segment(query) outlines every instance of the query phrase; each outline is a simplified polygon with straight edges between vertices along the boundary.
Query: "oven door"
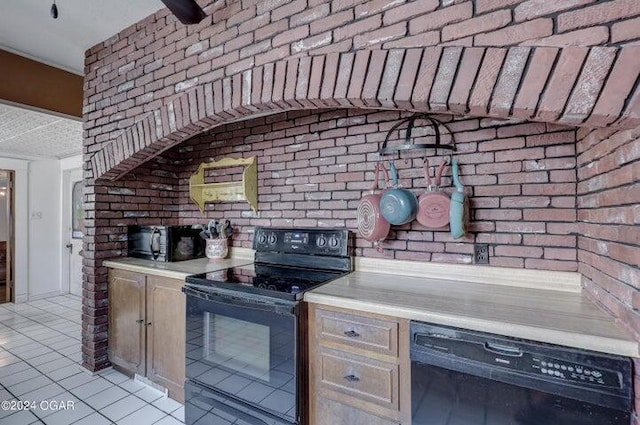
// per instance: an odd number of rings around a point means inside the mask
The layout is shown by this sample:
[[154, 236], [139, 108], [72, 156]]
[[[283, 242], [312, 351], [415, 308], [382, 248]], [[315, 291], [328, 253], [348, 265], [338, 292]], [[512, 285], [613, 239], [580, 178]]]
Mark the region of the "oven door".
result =
[[296, 423], [299, 417], [297, 392], [298, 388], [298, 337], [297, 314], [298, 307], [296, 303], [216, 288], [199, 289], [187, 286], [182, 290], [187, 294], [186, 378], [217, 393], [223, 398], [228, 398], [248, 407], [262, 410], [291, 423]]

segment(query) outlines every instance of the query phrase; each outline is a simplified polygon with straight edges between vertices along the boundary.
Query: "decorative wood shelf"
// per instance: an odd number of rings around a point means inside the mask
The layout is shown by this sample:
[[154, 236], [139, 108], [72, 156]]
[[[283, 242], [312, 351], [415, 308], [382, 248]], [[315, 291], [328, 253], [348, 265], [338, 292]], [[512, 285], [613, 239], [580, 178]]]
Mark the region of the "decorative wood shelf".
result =
[[[207, 163], [202, 163], [195, 174], [191, 176], [189, 182], [190, 196], [203, 214], [206, 202], [232, 202], [247, 201], [254, 212], [257, 213], [258, 209], [257, 188], [257, 164], [256, 157], [243, 159], [225, 158], [218, 161]], [[205, 183], [205, 170], [210, 169], [233, 167], [244, 166], [242, 181], [210, 183]]]

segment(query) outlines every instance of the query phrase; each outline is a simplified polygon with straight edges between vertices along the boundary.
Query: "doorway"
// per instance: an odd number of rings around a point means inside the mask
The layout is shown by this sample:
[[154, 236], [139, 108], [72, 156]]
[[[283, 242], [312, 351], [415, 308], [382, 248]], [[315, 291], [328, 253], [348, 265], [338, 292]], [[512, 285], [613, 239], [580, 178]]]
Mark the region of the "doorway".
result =
[[0, 170], [0, 303], [9, 302], [13, 302], [15, 296], [14, 292], [13, 269], [12, 265], [14, 240], [13, 205], [13, 196], [14, 176], [13, 171], [7, 170]]
[[64, 207], [63, 216], [63, 240], [66, 241], [65, 248], [63, 255], [63, 283], [68, 282], [68, 290], [70, 294], [82, 296], [82, 247], [84, 232], [83, 183], [81, 170], [64, 171], [63, 178], [63, 203]]

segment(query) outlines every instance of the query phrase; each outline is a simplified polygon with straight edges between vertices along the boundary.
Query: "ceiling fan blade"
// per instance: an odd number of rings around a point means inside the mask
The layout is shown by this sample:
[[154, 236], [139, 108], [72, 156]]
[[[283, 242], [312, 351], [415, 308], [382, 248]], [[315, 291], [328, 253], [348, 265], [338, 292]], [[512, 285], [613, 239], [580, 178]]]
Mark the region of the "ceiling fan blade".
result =
[[170, 11], [185, 25], [192, 24], [196, 24], [202, 21], [206, 15], [202, 8], [197, 4], [195, 0], [161, 0]]

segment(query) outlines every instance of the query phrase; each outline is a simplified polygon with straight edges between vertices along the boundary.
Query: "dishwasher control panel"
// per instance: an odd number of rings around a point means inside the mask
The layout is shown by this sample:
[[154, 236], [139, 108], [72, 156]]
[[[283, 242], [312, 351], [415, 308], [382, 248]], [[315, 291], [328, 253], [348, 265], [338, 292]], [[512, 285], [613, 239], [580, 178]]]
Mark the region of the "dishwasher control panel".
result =
[[617, 372], [602, 369], [598, 369], [587, 365], [574, 363], [543, 356], [532, 356], [532, 369], [544, 375], [562, 379], [576, 381], [589, 384], [617, 388], [621, 386], [620, 377]]

